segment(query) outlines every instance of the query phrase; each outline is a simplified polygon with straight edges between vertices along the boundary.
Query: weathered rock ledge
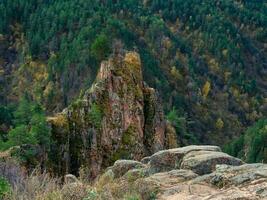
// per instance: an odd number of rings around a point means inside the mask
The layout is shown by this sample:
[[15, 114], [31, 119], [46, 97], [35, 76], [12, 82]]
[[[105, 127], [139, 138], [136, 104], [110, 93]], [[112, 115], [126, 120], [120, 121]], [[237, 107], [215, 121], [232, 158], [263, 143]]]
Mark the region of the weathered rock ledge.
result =
[[101, 199], [125, 199], [124, 195], [128, 193], [133, 194], [139, 199], [150, 200], [148, 199], [171, 200], [240, 200], [248, 200], [267, 199], [267, 164], [247, 164], [240, 160], [222, 152], [220, 148], [216, 146], [189, 146], [185, 147], [160, 151], [142, 160], [141, 162], [129, 160], [117, 160], [114, 165], [108, 168], [105, 173], [101, 176], [96, 184]]

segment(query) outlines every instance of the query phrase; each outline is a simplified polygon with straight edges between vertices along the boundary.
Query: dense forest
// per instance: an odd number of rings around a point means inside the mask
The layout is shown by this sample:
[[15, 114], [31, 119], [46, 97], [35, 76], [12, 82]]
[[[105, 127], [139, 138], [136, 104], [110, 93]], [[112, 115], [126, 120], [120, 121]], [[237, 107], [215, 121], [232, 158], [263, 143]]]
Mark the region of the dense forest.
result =
[[51, 133], [46, 117], [61, 111], [82, 95], [93, 83], [101, 61], [104, 60], [118, 48], [137, 51], [141, 57], [145, 81], [159, 91], [167, 118], [176, 129], [178, 141], [181, 145], [196, 144], [214, 144], [219, 145], [232, 154], [246, 159], [251, 162], [267, 161], [267, 51], [267, 3], [263, 0], [254, 1], [236, 0], [168, 0], [12, 0], [1, 0], [0, 5], [0, 143], [1, 150], [20, 145], [27, 145], [28, 151], [21, 156], [22, 161], [33, 159], [33, 146], [38, 145], [40, 151], [46, 151], [51, 141]]

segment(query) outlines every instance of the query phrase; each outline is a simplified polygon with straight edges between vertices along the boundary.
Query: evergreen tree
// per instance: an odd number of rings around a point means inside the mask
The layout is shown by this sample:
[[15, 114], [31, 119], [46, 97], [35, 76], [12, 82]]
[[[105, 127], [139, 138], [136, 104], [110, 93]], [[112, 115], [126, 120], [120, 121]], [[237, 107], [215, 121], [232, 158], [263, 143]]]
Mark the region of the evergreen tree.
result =
[[3, 150], [7, 149], [11, 147], [17, 146], [22, 149], [15, 154], [20, 158], [21, 162], [22, 161], [28, 165], [34, 165], [37, 163], [36, 156], [38, 149], [41, 149], [41, 156], [43, 159], [38, 161], [44, 164], [44, 159], [49, 151], [49, 148], [51, 144], [51, 134], [50, 129], [46, 121], [45, 113], [40, 105], [33, 102], [28, 95], [24, 95], [21, 99], [18, 106], [17, 110], [15, 110], [14, 115], [15, 121], [14, 126], [8, 133], [7, 137], [7, 141], [0, 141], [0, 149]]
[[94, 41], [91, 46], [91, 49], [92, 55], [96, 57], [98, 61], [100, 61], [106, 58], [111, 51], [110, 42], [108, 40], [107, 36], [103, 34], [99, 34]]

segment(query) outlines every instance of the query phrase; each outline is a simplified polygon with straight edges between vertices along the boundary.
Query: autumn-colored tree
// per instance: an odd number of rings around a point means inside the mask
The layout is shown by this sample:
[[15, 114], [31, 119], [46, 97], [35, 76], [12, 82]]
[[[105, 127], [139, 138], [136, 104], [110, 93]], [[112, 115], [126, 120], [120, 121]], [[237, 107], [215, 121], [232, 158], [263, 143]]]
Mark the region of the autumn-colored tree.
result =
[[211, 89], [211, 85], [209, 81], [206, 81], [202, 89], [202, 94], [205, 99], [208, 95]]

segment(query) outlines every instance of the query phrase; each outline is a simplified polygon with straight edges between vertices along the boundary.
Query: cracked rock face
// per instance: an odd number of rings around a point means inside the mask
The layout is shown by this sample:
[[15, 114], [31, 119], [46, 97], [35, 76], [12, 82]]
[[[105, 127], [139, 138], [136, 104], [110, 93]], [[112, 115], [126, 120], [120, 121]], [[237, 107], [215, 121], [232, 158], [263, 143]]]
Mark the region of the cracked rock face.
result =
[[[151, 199], [152, 194], [154, 199], [165, 200], [190, 200], [194, 199], [201, 200], [234, 200], [238, 199], [247, 200], [267, 199], [267, 164], [247, 164], [236, 158], [222, 152], [219, 147], [213, 146], [189, 146], [185, 147], [160, 151], [142, 160], [143, 162], [134, 163], [137, 167], [132, 166], [128, 171], [124, 170], [120, 177], [113, 177], [101, 185], [106, 189], [98, 192], [101, 194], [107, 191], [115, 197], [112, 199], [124, 199], [121, 197], [116, 197], [116, 195], [121, 193], [121, 188], [123, 185], [123, 191], [135, 191], [135, 194], [141, 199], [147, 200]], [[123, 162], [117, 161], [120, 165], [119, 168], [127, 168], [132, 161], [124, 161]], [[114, 165], [102, 176], [104, 177], [113, 171], [118, 170], [118, 166]], [[119, 189], [114, 192], [114, 185]], [[121, 166], [124, 162], [125, 167]]]
[[103, 61], [100, 68], [95, 82], [91, 88], [79, 99], [61, 113], [55, 117], [50, 118], [53, 136], [57, 142], [55, 151], [58, 155], [57, 162], [59, 173], [72, 173], [76, 174], [83, 165], [88, 171], [92, 179], [96, 177], [102, 169], [109, 166], [119, 159], [132, 159], [139, 160], [144, 156], [152, 154], [169, 146], [167, 138], [171, 138], [175, 137], [175, 132], [168, 132], [166, 126], [164, 115], [157, 93], [154, 89], [147, 86], [143, 81], [140, 56], [134, 52], [129, 52], [122, 56], [111, 57], [108, 61]]

